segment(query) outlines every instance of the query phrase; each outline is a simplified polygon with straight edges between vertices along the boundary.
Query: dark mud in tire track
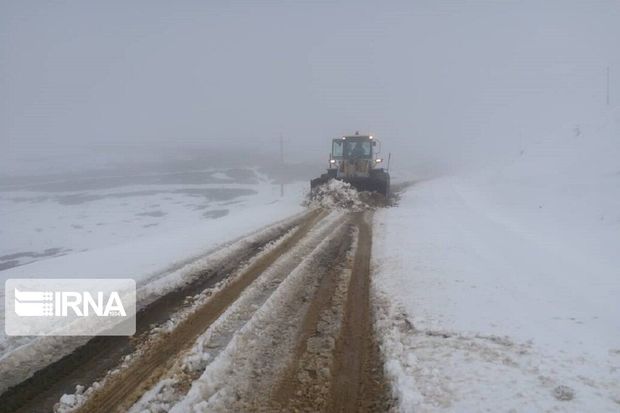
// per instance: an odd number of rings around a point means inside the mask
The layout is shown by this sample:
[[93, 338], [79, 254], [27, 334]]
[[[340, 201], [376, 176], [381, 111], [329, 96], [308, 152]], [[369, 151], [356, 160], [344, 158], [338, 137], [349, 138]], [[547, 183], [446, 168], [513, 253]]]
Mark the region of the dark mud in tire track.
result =
[[[347, 236], [340, 240], [321, 277], [301, 324], [291, 361], [280, 375], [279, 383], [271, 396], [272, 411], [292, 411], [310, 408], [316, 411], [325, 407], [325, 401], [315, 395], [328, 389], [327, 383], [321, 383], [318, 371], [322, 368], [331, 368], [331, 354], [326, 356], [319, 354], [308, 355], [308, 340], [314, 340], [319, 342], [319, 346], [326, 347], [328, 352], [332, 349], [330, 344], [336, 342], [326, 329], [319, 327], [319, 323], [325, 322], [329, 317], [328, 313], [337, 305], [337, 297], [340, 278], [346, 269], [349, 258], [347, 254], [352, 246], [352, 232], [350, 227]], [[303, 381], [299, 379], [301, 372], [307, 373], [307, 379]]]
[[383, 375], [383, 366], [374, 336], [370, 302], [370, 261], [372, 246], [372, 230], [367, 217], [362, 213], [355, 213], [353, 220], [359, 231], [357, 248], [354, 259], [340, 335], [336, 343], [334, 366], [334, 373], [332, 377], [331, 400], [328, 408], [329, 412], [384, 411], [388, 408], [387, 384]]
[[[346, 252], [351, 246], [351, 239], [341, 244], [337, 259], [333, 261], [330, 272], [322, 278], [301, 327], [292, 363], [285, 369], [273, 394], [269, 411], [384, 412], [390, 410], [391, 402], [389, 387], [383, 372], [383, 364], [378, 344], [374, 336], [373, 321], [370, 302], [370, 260], [372, 237], [369, 221], [371, 213], [350, 213], [351, 225], [357, 231], [357, 245], [353, 258], [347, 256]], [[343, 279], [343, 272], [348, 270], [351, 274]], [[332, 324], [330, 333], [325, 323]]]

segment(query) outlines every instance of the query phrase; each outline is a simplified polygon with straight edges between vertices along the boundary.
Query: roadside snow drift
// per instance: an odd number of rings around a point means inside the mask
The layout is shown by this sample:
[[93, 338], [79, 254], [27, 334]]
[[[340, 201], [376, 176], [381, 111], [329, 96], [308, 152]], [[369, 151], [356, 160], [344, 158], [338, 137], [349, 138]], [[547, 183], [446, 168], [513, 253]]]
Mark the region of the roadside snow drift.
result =
[[[30, 262], [16, 262], [13, 267], [2, 270], [0, 262], [0, 370], [0, 392], [28, 377], [35, 371], [51, 363], [87, 341], [88, 337], [59, 338], [51, 337], [7, 337], [4, 330], [4, 284], [8, 278], [132, 278], [137, 282], [139, 307], [185, 282], [187, 276], [212, 261], [234, 241], [268, 225], [303, 211], [301, 204], [307, 183], [290, 184], [284, 197], [280, 197], [280, 187], [270, 183], [267, 178], [248, 170], [241, 183], [228, 183], [224, 173], [208, 173], [220, 181], [213, 183], [164, 185], [159, 182], [171, 178], [167, 175], [151, 177], [155, 182], [137, 192], [136, 186], [123, 186], [124, 178], [114, 182], [114, 187], [101, 189], [95, 185], [113, 185], [106, 182], [88, 182], [89, 188], [80, 188], [79, 192], [64, 191], [71, 182], [54, 183], [62, 187], [57, 191], [52, 186], [45, 191], [36, 193], [26, 190], [0, 192], [0, 211], [15, 220], [0, 234], [7, 239], [13, 234], [22, 234], [4, 248], [25, 248], [26, 240], [42, 222], [48, 225], [51, 235], [32, 238], [33, 249], [44, 249], [50, 240], [61, 244], [64, 254], [57, 256], [25, 256]], [[95, 230], [98, 220], [108, 220], [112, 229], [108, 235], [105, 230]], [[216, 211], [224, 209], [226, 216], [205, 215], [204, 211]], [[52, 215], [38, 216], [49, 208], [47, 202], [55, 205]], [[158, 227], [143, 223], [143, 219], [163, 221]], [[155, 201], [162, 214], [139, 212], [155, 208]], [[65, 221], [82, 224], [78, 228], [67, 226]], [[90, 207], [75, 207], [76, 199]], [[87, 224], [93, 226], [92, 231], [85, 231]], [[83, 246], [78, 251], [72, 243]], [[205, 180], [202, 174], [193, 179]], [[28, 203], [28, 208], [21, 207], [22, 203]], [[63, 204], [69, 198], [73, 203]]]
[[620, 411], [620, 113], [616, 112], [603, 121], [567, 129], [524, 150], [513, 163], [467, 176], [446, 177], [417, 183], [403, 194], [398, 207], [377, 212], [374, 233], [374, 302], [377, 312], [377, 327], [386, 359], [386, 368], [402, 411]]

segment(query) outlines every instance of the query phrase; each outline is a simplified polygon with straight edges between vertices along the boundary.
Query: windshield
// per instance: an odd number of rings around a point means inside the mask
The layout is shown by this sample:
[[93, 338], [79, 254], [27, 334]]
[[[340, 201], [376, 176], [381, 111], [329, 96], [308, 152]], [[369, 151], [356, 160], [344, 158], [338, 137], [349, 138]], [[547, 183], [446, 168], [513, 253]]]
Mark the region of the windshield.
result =
[[346, 158], [367, 158], [371, 157], [371, 141], [345, 141], [344, 154]]

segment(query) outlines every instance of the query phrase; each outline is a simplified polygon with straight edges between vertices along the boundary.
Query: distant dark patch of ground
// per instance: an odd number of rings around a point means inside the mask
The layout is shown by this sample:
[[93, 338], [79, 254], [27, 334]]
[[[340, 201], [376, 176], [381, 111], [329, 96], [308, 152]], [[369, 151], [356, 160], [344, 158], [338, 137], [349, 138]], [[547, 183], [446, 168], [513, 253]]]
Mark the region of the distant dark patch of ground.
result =
[[237, 204], [243, 201], [239, 200], [233, 200], [231, 201], [223, 202], [219, 205], [230, 205]]
[[19, 266], [20, 265], [20, 261], [16, 260], [9, 260], [11, 261], [0, 262], [0, 271], [1, 271], [15, 267]]
[[219, 210], [215, 210], [207, 211], [202, 215], [206, 218], [215, 219], [228, 215], [229, 211], [230, 210], [225, 209], [221, 209]]
[[234, 168], [223, 171], [228, 177], [232, 179], [232, 182], [236, 183], [247, 184], [258, 184], [258, 180], [254, 171], [250, 169], [238, 168]]
[[[108, 189], [125, 186], [139, 185], [214, 184], [230, 183], [243, 184], [259, 184], [253, 169], [237, 168], [219, 170], [217, 171], [188, 171], [161, 173], [157, 173], [150, 175], [102, 176], [83, 177], [71, 176], [63, 177], [58, 180], [49, 182], [41, 182], [41, 177], [32, 177], [29, 182], [27, 177], [20, 179], [14, 177], [12, 184], [0, 184], [0, 191], [17, 190], [23, 190], [47, 192], [65, 192]], [[225, 173], [230, 179], [224, 179], [213, 176], [217, 172]]]
[[72, 250], [58, 247], [54, 248], [48, 248], [41, 252], [37, 252], [31, 251], [21, 252], [0, 256], [0, 271], [23, 265], [36, 260], [40, 258], [63, 255]]
[[[15, 202], [41, 202], [50, 199], [55, 201], [63, 205], [76, 205], [108, 198], [119, 198], [138, 197], [162, 194], [184, 194], [195, 197], [204, 197], [211, 201], [227, 201], [242, 196], [254, 195], [258, 192], [251, 189], [237, 188], [184, 188], [186, 189], [164, 190], [147, 190], [123, 192], [104, 194], [97, 194], [81, 193], [65, 195], [51, 196], [39, 196], [31, 198], [27, 197], [15, 197], [10, 199]], [[168, 197], [164, 199], [172, 199], [174, 198]]]
[[10, 260], [15, 259], [26, 258], [24, 257], [36, 258], [55, 255], [64, 250], [63, 248], [50, 248], [38, 253], [30, 251], [26, 252], [22, 252], [4, 255], [0, 257], [0, 261]]
[[22, 202], [39, 203], [50, 199], [50, 196], [41, 195], [40, 196], [30, 197], [14, 197], [10, 199], [11, 201], [16, 202]]
[[193, 196], [202, 196], [211, 201], [227, 201], [242, 196], [257, 195], [257, 191], [249, 189], [237, 188], [190, 188], [188, 189], [181, 189], [173, 191], [175, 193], [181, 193]]
[[158, 210], [156, 211], [152, 211], [134, 214], [137, 216], [160, 217], [162, 217], [168, 214], [162, 211]]

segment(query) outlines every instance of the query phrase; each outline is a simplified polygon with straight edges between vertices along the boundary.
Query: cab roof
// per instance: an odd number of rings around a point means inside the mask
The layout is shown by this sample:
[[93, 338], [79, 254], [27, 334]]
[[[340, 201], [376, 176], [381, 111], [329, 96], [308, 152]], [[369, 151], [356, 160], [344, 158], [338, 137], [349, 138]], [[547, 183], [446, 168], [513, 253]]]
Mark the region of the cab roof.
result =
[[374, 138], [370, 135], [346, 135], [348, 136], [343, 136], [339, 138], [335, 138], [334, 140], [339, 140], [337, 139], [344, 140], [351, 140], [355, 141], [366, 140], [370, 140]]

